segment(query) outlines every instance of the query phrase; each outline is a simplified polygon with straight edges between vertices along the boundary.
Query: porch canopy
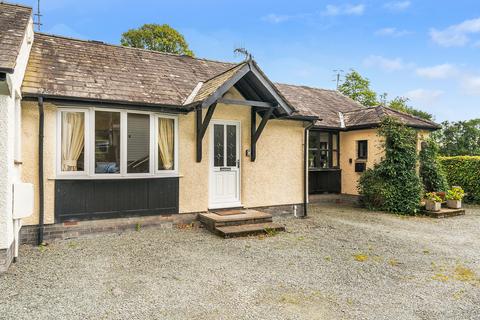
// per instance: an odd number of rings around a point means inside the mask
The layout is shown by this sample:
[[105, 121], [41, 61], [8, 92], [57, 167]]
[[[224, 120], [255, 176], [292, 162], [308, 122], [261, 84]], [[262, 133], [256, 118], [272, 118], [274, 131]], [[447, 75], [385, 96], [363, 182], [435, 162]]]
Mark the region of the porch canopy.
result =
[[[204, 82], [200, 82], [195, 88], [185, 102], [185, 106], [194, 108], [196, 113], [196, 158], [197, 162], [201, 162], [202, 158], [202, 141], [215, 110], [217, 103], [236, 105], [240, 105], [251, 106], [251, 140], [250, 153], [251, 161], [255, 161], [256, 157], [256, 144], [269, 119], [291, 117], [295, 110], [287, 101], [258, 67], [254, 61], [250, 59]], [[224, 98], [224, 96], [233, 86], [246, 100]], [[261, 123], [257, 126], [256, 122], [257, 114], [261, 117]], [[204, 119], [203, 117], [203, 109], [208, 109]]]

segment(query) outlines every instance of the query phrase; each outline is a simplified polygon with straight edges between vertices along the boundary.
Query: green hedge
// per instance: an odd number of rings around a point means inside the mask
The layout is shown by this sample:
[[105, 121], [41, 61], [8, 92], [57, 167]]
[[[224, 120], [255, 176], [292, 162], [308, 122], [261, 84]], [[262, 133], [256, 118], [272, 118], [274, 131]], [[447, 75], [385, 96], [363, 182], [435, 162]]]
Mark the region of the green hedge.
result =
[[459, 186], [463, 188], [467, 194], [465, 200], [468, 202], [480, 203], [480, 156], [455, 156], [453, 157], [440, 157], [440, 161], [447, 176], [448, 183], [452, 186]]

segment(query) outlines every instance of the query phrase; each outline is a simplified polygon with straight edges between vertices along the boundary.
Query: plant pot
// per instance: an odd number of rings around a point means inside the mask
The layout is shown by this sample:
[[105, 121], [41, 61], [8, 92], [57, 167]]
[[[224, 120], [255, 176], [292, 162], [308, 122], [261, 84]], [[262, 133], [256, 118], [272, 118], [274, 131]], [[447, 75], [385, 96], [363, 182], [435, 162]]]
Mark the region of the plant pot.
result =
[[436, 202], [432, 200], [426, 200], [425, 203], [427, 212], [428, 211], [437, 212], [441, 210], [441, 202]]
[[462, 206], [462, 201], [460, 200], [447, 200], [447, 207], [453, 209], [460, 209]]

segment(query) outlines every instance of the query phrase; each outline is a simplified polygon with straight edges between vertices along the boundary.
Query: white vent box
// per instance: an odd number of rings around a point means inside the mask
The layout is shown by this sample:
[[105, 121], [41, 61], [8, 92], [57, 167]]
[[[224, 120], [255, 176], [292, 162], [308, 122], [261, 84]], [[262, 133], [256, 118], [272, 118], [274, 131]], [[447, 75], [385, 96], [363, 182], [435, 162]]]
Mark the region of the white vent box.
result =
[[34, 206], [34, 188], [33, 184], [27, 183], [15, 183], [13, 186], [13, 219], [19, 219], [28, 217], [33, 214]]

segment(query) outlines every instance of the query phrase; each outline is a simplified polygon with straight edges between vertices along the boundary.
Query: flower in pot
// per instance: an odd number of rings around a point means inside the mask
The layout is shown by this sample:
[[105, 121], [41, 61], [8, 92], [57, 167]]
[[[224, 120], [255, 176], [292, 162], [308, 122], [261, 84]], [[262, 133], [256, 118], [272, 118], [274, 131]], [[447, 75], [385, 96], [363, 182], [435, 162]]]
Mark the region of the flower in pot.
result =
[[447, 203], [447, 207], [449, 208], [456, 209], [460, 209], [462, 205], [462, 200], [465, 195], [464, 191], [461, 187], [455, 186], [452, 189], [447, 191], [446, 195]]
[[436, 193], [432, 192], [425, 194], [425, 200], [426, 210], [429, 211], [437, 212], [441, 210], [441, 206], [442, 200]]

